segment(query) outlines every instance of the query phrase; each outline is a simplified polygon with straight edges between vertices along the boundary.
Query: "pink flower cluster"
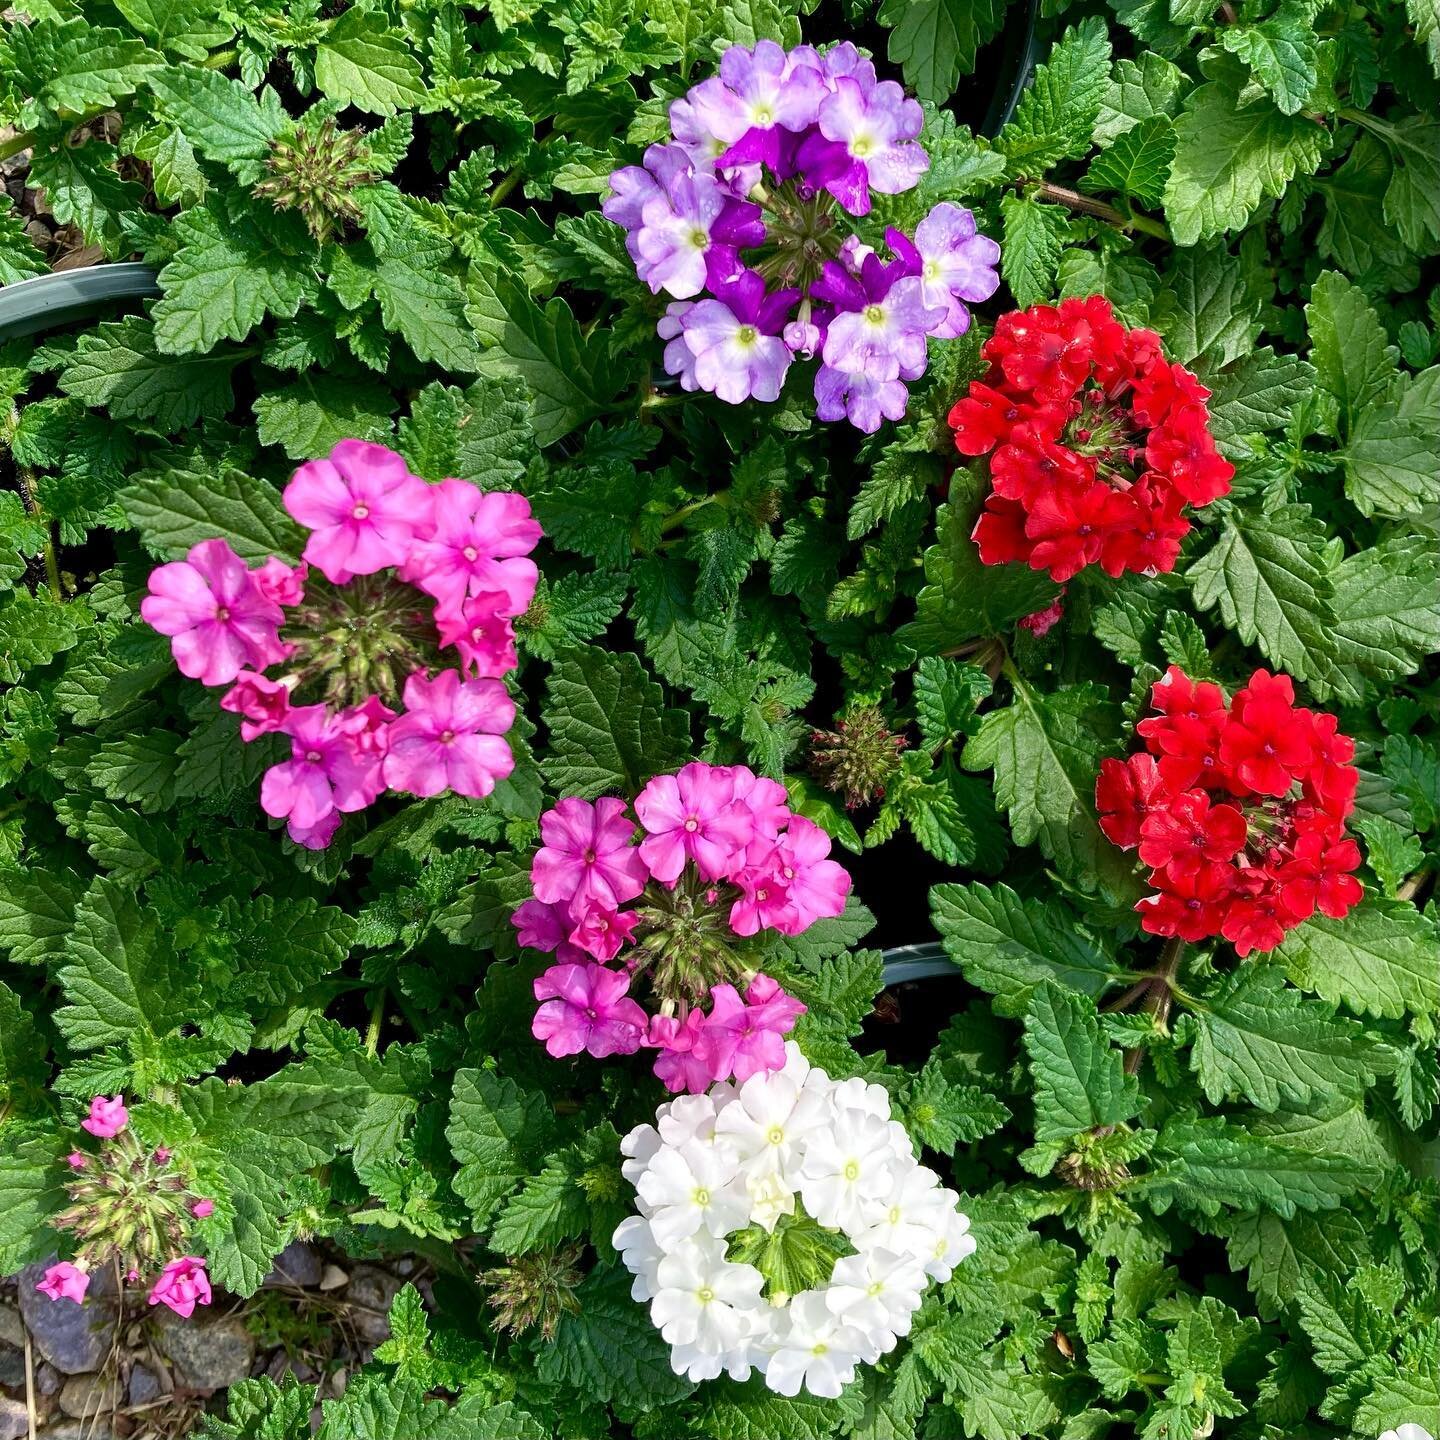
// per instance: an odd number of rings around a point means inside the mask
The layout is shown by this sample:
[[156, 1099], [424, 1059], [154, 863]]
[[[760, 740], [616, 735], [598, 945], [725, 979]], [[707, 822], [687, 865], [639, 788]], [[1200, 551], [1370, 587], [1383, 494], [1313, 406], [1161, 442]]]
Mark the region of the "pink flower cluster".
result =
[[[646, 1045], [661, 1051], [654, 1069], [670, 1090], [698, 1092], [730, 1075], [740, 1079], [784, 1064], [783, 1040], [804, 1007], [746, 961], [746, 943], [764, 929], [796, 936], [820, 918], [842, 914], [851, 883], [844, 869], [829, 858], [830, 840], [817, 825], [791, 812], [784, 787], [745, 768], [691, 763], [675, 774], [652, 778], [633, 803], [639, 830], [619, 798], [564, 799], [540, 819], [542, 846], [531, 863], [533, 895], [512, 916], [522, 944], [556, 956], [557, 962], [534, 982], [539, 1005], [532, 1028], [551, 1055], [632, 1053]], [[632, 980], [643, 973], [659, 1006], [652, 1016], [628, 994]]]
[[[107, 1173], [123, 1171], [127, 1180], [133, 1180], [144, 1163], [138, 1141], [127, 1130], [130, 1115], [121, 1095], [110, 1097], [100, 1095], [93, 1097], [80, 1128], [97, 1138], [107, 1142], [124, 1136], [119, 1149], [103, 1150], [98, 1158], [76, 1149], [65, 1158], [71, 1171], [79, 1174], [97, 1171], [95, 1179], [80, 1182], [87, 1189], [103, 1187]], [[204, 1258], [184, 1254], [165, 1263], [147, 1294], [148, 1305], [163, 1304], [183, 1318], [190, 1318], [197, 1305], [210, 1305], [212, 1296]], [[66, 1300], [82, 1305], [101, 1251], [112, 1248], [107, 1242], [83, 1245], [77, 1261], [59, 1261], [48, 1266], [35, 1289], [53, 1301]], [[189, 1213], [198, 1220], [214, 1213], [214, 1201], [203, 1197], [188, 1205]], [[158, 1146], [149, 1155], [149, 1163], [158, 1169], [167, 1166], [173, 1154], [167, 1147]], [[138, 1268], [127, 1270], [127, 1280], [132, 1283], [140, 1279]], [[167, 1189], [180, 1190], [184, 1182], [170, 1180]], [[71, 1224], [78, 1234], [85, 1230], [82, 1224]]]
[[292, 840], [315, 850], [327, 846], [345, 814], [365, 809], [387, 789], [429, 797], [445, 791], [484, 798], [515, 763], [505, 737], [516, 710], [501, 678], [517, 665], [512, 618], [530, 606], [539, 574], [529, 555], [542, 534], [524, 497], [451, 478], [433, 486], [410, 473], [402, 457], [382, 446], [348, 439], [297, 470], [282, 497], [289, 513], [310, 531], [301, 563], [293, 568], [272, 557], [254, 571], [221, 538], [198, 543], [183, 560], [154, 570], [140, 613], [153, 628], [168, 637], [181, 672], [210, 686], [229, 686], [219, 704], [240, 717], [245, 742], [275, 731], [290, 738], [291, 757], [265, 772], [260, 801], [269, 816], [286, 819]]

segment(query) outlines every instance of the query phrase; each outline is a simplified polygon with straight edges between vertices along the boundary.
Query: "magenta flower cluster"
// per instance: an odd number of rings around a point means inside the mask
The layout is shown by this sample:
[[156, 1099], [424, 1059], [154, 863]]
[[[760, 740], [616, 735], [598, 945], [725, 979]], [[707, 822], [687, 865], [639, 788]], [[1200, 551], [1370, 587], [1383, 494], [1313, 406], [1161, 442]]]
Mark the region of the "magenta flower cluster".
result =
[[[844, 868], [828, 858], [831, 841], [818, 826], [791, 811], [784, 786], [742, 767], [694, 763], [650, 781], [633, 803], [638, 828], [618, 798], [564, 799], [540, 818], [542, 844], [531, 864], [533, 895], [511, 916], [523, 945], [555, 955], [558, 962], [536, 980], [533, 1031], [556, 1058], [585, 1051], [598, 1057], [658, 1048], [655, 1072], [670, 1090], [698, 1092], [731, 1075], [740, 1080], [784, 1064], [783, 1036], [805, 1008], [746, 959], [747, 942], [764, 930], [795, 936], [819, 919], [842, 914], [851, 882]], [[651, 1015], [629, 994], [632, 980], [644, 974], [658, 1007]]]
[[753, 50], [735, 45], [724, 54], [718, 74], [699, 83], [670, 107], [671, 142], [649, 146], [640, 165], [614, 171], [603, 213], [627, 231], [627, 247], [643, 282], [675, 298], [659, 325], [667, 370], [688, 390], [703, 389], [730, 403], [777, 400], [792, 361], [820, 356], [813, 390], [821, 420], [847, 419], [866, 433], [905, 414], [908, 384], [926, 369], [928, 338], [956, 338], [970, 327], [968, 304], [987, 300], [998, 287], [999, 245], [977, 232], [972, 212], [946, 201], [936, 205], [909, 236], [891, 226], [883, 232], [890, 259], [863, 243], [845, 219], [870, 213], [873, 193], [894, 195], [913, 188], [930, 163], [921, 144], [922, 109], [847, 41], [824, 52], [760, 41]]
[[514, 768], [507, 740], [516, 709], [501, 678], [517, 665], [512, 619], [530, 606], [538, 571], [528, 556], [542, 534], [524, 497], [450, 478], [432, 486], [410, 472], [401, 456], [382, 446], [346, 439], [328, 457], [301, 465], [283, 493], [286, 510], [310, 532], [298, 567], [272, 557], [252, 571], [223, 539], [202, 541], [183, 560], [156, 568], [141, 606], [142, 618], [167, 637], [181, 672], [210, 686], [228, 686], [220, 706], [241, 716], [244, 741], [277, 731], [291, 740], [291, 755], [264, 775], [260, 802], [268, 815], [286, 820], [291, 838], [310, 849], [328, 846], [344, 814], [365, 809], [387, 789], [428, 797], [444, 791], [483, 798]]
[[[93, 1137], [106, 1142], [126, 1136], [120, 1147], [95, 1156], [77, 1149], [67, 1156], [68, 1169], [77, 1176], [96, 1173], [101, 1184], [107, 1171], [124, 1171], [126, 1185], [140, 1173], [137, 1144], [132, 1134], [126, 1135], [130, 1117], [122, 1095], [93, 1097], [79, 1126]], [[210, 1305], [212, 1296], [204, 1257], [183, 1254], [166, 1262], [148, 1291], [149, 1306], [164, 1305], [183, 1318], [190, 1318], [197, 1305]], [[110, 1249], [109, 1236], [91, 1234], [76, 1261], [58, 1261], [48, 1266], [34, 1288], [52, 1301], [84, 1302], [96, 1264], [96, 1254]], [[105, 1211], [98, 1218], [112, 1229], [133, 1234], [136, 1228], [132, 1219], [114, 1211]], [[214, 1202], [207, 1197], [192, 1201], [187, 1208], [193, 1219], [204, 1219], [214, 1213]], [[150, 1152], [149, 1163], [161, 1169], [169, 1164], [173, 1153], [162, 1145]], [[127, 1283], [135, 1284], [142, 1277], [139, 1268], [126, 1271]], [[70, 1227], [83, 1235], [88, 1227], [74, 1222]], [[176, 1180], [170, 1188], [182, 1191], [182, 1182]], [[82, 1218], [78, 1212], [70, 1213], [72, 1222]]]

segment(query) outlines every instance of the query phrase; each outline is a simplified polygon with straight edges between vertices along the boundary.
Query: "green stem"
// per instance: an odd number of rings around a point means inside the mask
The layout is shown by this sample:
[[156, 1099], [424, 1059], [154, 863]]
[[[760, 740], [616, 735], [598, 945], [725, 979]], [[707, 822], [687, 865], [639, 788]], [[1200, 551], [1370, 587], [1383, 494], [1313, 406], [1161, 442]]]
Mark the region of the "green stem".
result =
[[[50, 598], [57, 603], [63, 603], [65, 598], [59, 566], [57, 527], [52, 520], [47, 526], [43, 555]], [[16, 477], [24, 509], [29, 516], [43, 519], [42, 509], [35, 495], [35, 481], [33, 473], [27, 467], [16, 464]], [[11, 435], [18, 419], [12, 411]]]
[[365, 1039], [365, 1049], [370, 1058], [377, 1058], [380, 1035], [383, 1021], [385, 998], [385, 991], [382, 987], [373, 1003], [370, 1012]]
[[498, 208], [520, 182], [522, 178], [522, 167], [518, 164], [509, 170], [496, 185], [488, 198], [491, 209]]
[[[1154, 1018], [1158, 1026], [1163, 1027], [1168, 1020], [1175, 993], [1175, 983], [1185, 951], [1185, 942], [1177, 938], [1171, 938], [1166, 943], [1161, 953], [1159, 969], [1147, 984], [1143, 1009]], [[1143, 1063], [1144, 1049], [1138, 1048], [1126, 1053], [1125, 1070], [1128, 1075], [1136, 1074]]]
[[1033, 187], [1038, 198], [1062, 204], [1069, 208], [1104, 221], [1124, 231], [1136, 231], [1168, 242], [1171, 238], [1169, 230], [1160, 220], [1132, 211], [1124, 211], [1073, 189], [1041, 181], [1022, 179], [1016, 185]]
[[725, 497], [727, 492], [723, 491], [708, 495], [681, 507], [668, 516], [661, 524], [661, 534], [668, 533], [682, 524], [693, 514], [713, 503], [727, 503]]

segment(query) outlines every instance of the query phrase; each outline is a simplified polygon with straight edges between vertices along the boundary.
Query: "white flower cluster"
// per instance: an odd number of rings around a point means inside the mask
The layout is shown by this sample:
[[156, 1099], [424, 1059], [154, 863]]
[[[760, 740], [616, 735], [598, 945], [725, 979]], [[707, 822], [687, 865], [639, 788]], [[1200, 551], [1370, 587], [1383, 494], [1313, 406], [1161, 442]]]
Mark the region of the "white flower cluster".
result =
[[[892, 1118], [885, 1088], [856, 1079], [837, 1081], [810, 1065], [791, 1042], [783, 1069], [754, 1075], [742, 1084], [719, 1083], [704, 1095], [682, 1096], [660, 1107], [655, 1126], [641, 1125], [625, 1136], [623, 1173], [636, 1188], [638, 1213], [620, 1224], [612, 1240], [635, 1278], [631, 1295], [650, 1304], [652, 1320], [672, 1348], [672, 1368], [698, 1382], [726, 1372], [739, 1381], [759, 1369], [771, 1390], [791, 1397], [801, 1390], [832, 1399], [853, 1379], [857, 1363], [873, 1363], [907, 1333], [930, 1279], [944, 1281], [975, 1246], [955, 1193], [940, 1186], [936, 1173], [918, 1164], [906, 1129]], [[794, 1213], [797, 1196], [814, 1222], [842, 1232], [856, 1253], [837, 1260], [828, 1284], [793, 1295], [762, 1295], [764, 1279], [755, 1267], [726, 1259], [728, 1237], [755, 1223], [771, 1233], [782, 1216]]]
[[1378, 1440], [1434, 1440], [1429, 1432], [1420, 1424], [1412, 1422], [1400, 1425], [1397, 1429], [1386, 1431], [1380, 1436]]

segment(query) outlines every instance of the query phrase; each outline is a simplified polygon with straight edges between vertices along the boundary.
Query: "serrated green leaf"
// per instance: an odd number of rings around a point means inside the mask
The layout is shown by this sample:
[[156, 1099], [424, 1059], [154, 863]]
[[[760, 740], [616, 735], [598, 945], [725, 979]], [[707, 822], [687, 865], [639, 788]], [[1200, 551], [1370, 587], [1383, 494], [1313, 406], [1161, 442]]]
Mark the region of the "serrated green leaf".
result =
[[1048, 982], [1033, 990], [1025, 1017], [1025, 1042], [1035, 1087], [1035, 1134], [1037, 1141], [1064, 1140], [1095, 1127], [1121, 1124], [1138, 1114], [1141, 1104], [1137, 1078], [1125, 1073], [1122, 1054], [1104, 1036], [1092, 1001]]
[[315, 53], [315, 80], [322, 92], [340, 106], [352, 106], [372, 114], [389, 115], [423, 100], [425, 94], [420, 63], [403, 34], [390, 28], [382, 13], [354, 4], [330, 24]]

